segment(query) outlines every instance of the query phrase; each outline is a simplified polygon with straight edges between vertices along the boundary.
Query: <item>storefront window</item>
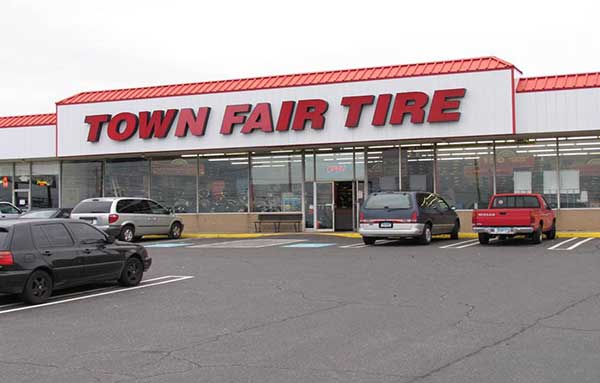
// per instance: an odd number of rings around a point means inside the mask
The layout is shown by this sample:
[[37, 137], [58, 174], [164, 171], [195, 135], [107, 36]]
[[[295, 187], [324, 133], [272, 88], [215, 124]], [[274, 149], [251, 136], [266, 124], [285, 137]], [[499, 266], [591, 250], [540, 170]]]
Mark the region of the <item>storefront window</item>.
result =
[[401, 157], [401, 166], [402, 190], [411, 191], [426, 191], [433, 192], [434, 178], [433, 180], [434, 168], [434, 146], [414, 145], [401, 146], [402, 159]]
[[199, 158], [199, 169], [198, 192], [199, 204], [198, 211], [201, 213], [218, 212], [248, 212], [248, 154], [242, 154], [231, 156], [226, 156], [222, 154], [215, 154], [213, 155], [206, 155]]
[[163, 159], [151, 159], [151, 189], [150, 194], [151, 198], [166, 207], [171, 209], [176, 213], [196, 213], [196, 188], [197, 166], [197, 156], [191, 157], [175, 157]]
[[560, 204], [561, 208], [588, 208], [592, 207], [596, 208], [600, 207], [600, 139], [596, 136], [591, 137], [567, 138], [559, 139], [560, 187]]
[[389, 148], [372, 147], [368, 149], [367, 158], [367, 176], [369, 187], [369, 193], [381, 191], [399, 191], [399, 156], [397, 147]]
[[62, 191], [61, 195], [62, 203], [62, 207], [67, 208], [72, 208], [84, 199], [98, 197], [102, 197], [102, 162], [98, 161], [74, 161], [72, 162], [66, 161], [62, 163]]
[[31, 190], [31, 204], [32, 208], [55, 208], [59, 206], [59, 179], [60, 167], [59, 162], [34, 162], [32, 165]]
[[291, 154], [287, 155], [252, 155], [252, 193], [253, 197], [252, 206], [252, 211], [259, 212], [271, 212], [288, 211], [301, 212], [302, 184], [302, 156], [298, 154]]
[[104, 188], [104, 196], [109, 197], [148, 197], [149, 179], [149, 164], [148, 160], [142, 159], [116, 159], [105, 162]]
[[556, 195], [558, 188], [556, 165], [556, 139], [543, 139], [535, 140], [531, 139], [526, 142], [496, 142], [496, 193], [541, 193], [550, 204], [557, 203]]
[[316, 169], [317, 181], [350, 181], [354, 179], [354, 168], [353, 170], [354, 155], [352, 150], [348, 150], [346, 151], [323, 151], [317, 152], [315, 156], [316, 160]]
[[437, 151], [437, 171], [436, 180], [437, 186], [436, 191], [449, 203], [459, 209], [475, 209], [487, 206], [489, 200], [493, 193], [493, 172], [494, 168], [493, 153], [493, 146], [489, 144], [469, 143], [445, 144], [438, 144]]
[[13, 163], [2, 163], [0, 166], [0, 201], [5, 201], [10, 202], [12, 201], [13, 179]]

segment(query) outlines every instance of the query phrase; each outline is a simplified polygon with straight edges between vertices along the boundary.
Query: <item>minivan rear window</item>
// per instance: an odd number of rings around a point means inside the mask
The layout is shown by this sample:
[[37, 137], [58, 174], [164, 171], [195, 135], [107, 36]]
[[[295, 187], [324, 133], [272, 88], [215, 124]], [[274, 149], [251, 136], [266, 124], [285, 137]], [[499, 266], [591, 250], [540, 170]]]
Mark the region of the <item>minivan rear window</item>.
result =
[[101, 213], [109, 213], [113, 201], [83, 201], [76, 206], [72, 211], [72, 214], [80, 214]]
[[364, 207], [367, 209], [409, 209], [412, 207], [411, 194], [399, 194], [381, 194], [371, 195], [366, 202]]
[[537, 198], [533, 196], [499, 196], [495, 197], [491, 208], [503, 209], [502, 208], [540, 208], [539, 202]]

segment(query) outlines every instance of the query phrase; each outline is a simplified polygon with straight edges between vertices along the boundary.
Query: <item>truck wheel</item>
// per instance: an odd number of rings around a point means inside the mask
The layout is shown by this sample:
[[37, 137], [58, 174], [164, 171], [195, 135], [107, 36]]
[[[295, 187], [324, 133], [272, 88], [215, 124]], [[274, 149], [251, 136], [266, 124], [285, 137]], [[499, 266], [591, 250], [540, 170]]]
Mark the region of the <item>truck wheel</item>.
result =
[[480, 244], [485, 245], [489, 244], [490, 238], [489, 234], [485, 233], [479, 233], [478, 235], [478, 239]]
[[534, 244], [540, 244], [542, 241], [542, 229], [540, 225], [534, 232], [531, 236], [531, 239]]
[[367, 237], [363, 236], [362, 238], [364, 243], [367, 245], [374, 245], [376, 241], [377, 240], [373, 237]]
[[459, 238], [460, 226], [460, 222], [461, 221], [457, 220], [451, 233], [450, 234], [450, 238], [454, 240], [458, 239]]
[[424, 227], [422, 234], [419, 237], [419, 243], [423, 245], [428, 245], [431, 243], [432, 237], [432, 233], [431, 224], [426, 224]]
[[546, 233], [546, 238], [550, 240], [555, 239], [556, 237], [556, 222], [553, 222], [551, 229]]

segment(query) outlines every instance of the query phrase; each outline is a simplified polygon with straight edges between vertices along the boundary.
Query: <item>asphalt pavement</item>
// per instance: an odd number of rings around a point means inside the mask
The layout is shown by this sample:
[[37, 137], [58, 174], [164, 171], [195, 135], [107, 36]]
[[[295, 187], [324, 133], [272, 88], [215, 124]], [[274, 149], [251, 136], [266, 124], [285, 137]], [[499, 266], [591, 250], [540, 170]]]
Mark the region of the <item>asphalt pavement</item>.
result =
[[438, 382], [442, 383], [489, 382], [600, 382], [600, 239], [558, 239], [537, 245], [521, 240], [494, 241], [485, 247], [472, 240], [436, 240], [428, 247], [409, 241], [382, 241], [366, 247], [357, 239], [310, 235], [284, 235], [252, 239], [217, 239], [144, 242], [155, 262], [138, 289], [125, 289], [109, 283], [60, 292], [46, 305], [25, 306], [14, 296], [0, 296], [0, 382], [148, 382]]

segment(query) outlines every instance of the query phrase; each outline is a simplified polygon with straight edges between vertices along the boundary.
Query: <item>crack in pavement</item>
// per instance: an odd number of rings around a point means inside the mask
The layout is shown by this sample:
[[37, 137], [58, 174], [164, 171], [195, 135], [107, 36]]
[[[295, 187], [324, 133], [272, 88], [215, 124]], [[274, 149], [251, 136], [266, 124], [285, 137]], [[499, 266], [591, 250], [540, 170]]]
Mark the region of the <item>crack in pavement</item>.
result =
[[431, 376], [444, 370], [454, 365], [472, 357], [484, 351], [495, 347], [503, 343], [510, 341], [536, 326], [540, 325], [544, 321], [560, 315], [570, 309], [588, 300], [600, 297], [600, 292], [598, 292], [569, 304], [557, 311], [551, 314], [538, 318], [531, 323], [523, 326], [518, 330], [507, 336], [489, 344], [484, 345], [460, 357], [450, 361], [421, 375], [415, 377], [404, 383], [412, 383], [424, 380]]

